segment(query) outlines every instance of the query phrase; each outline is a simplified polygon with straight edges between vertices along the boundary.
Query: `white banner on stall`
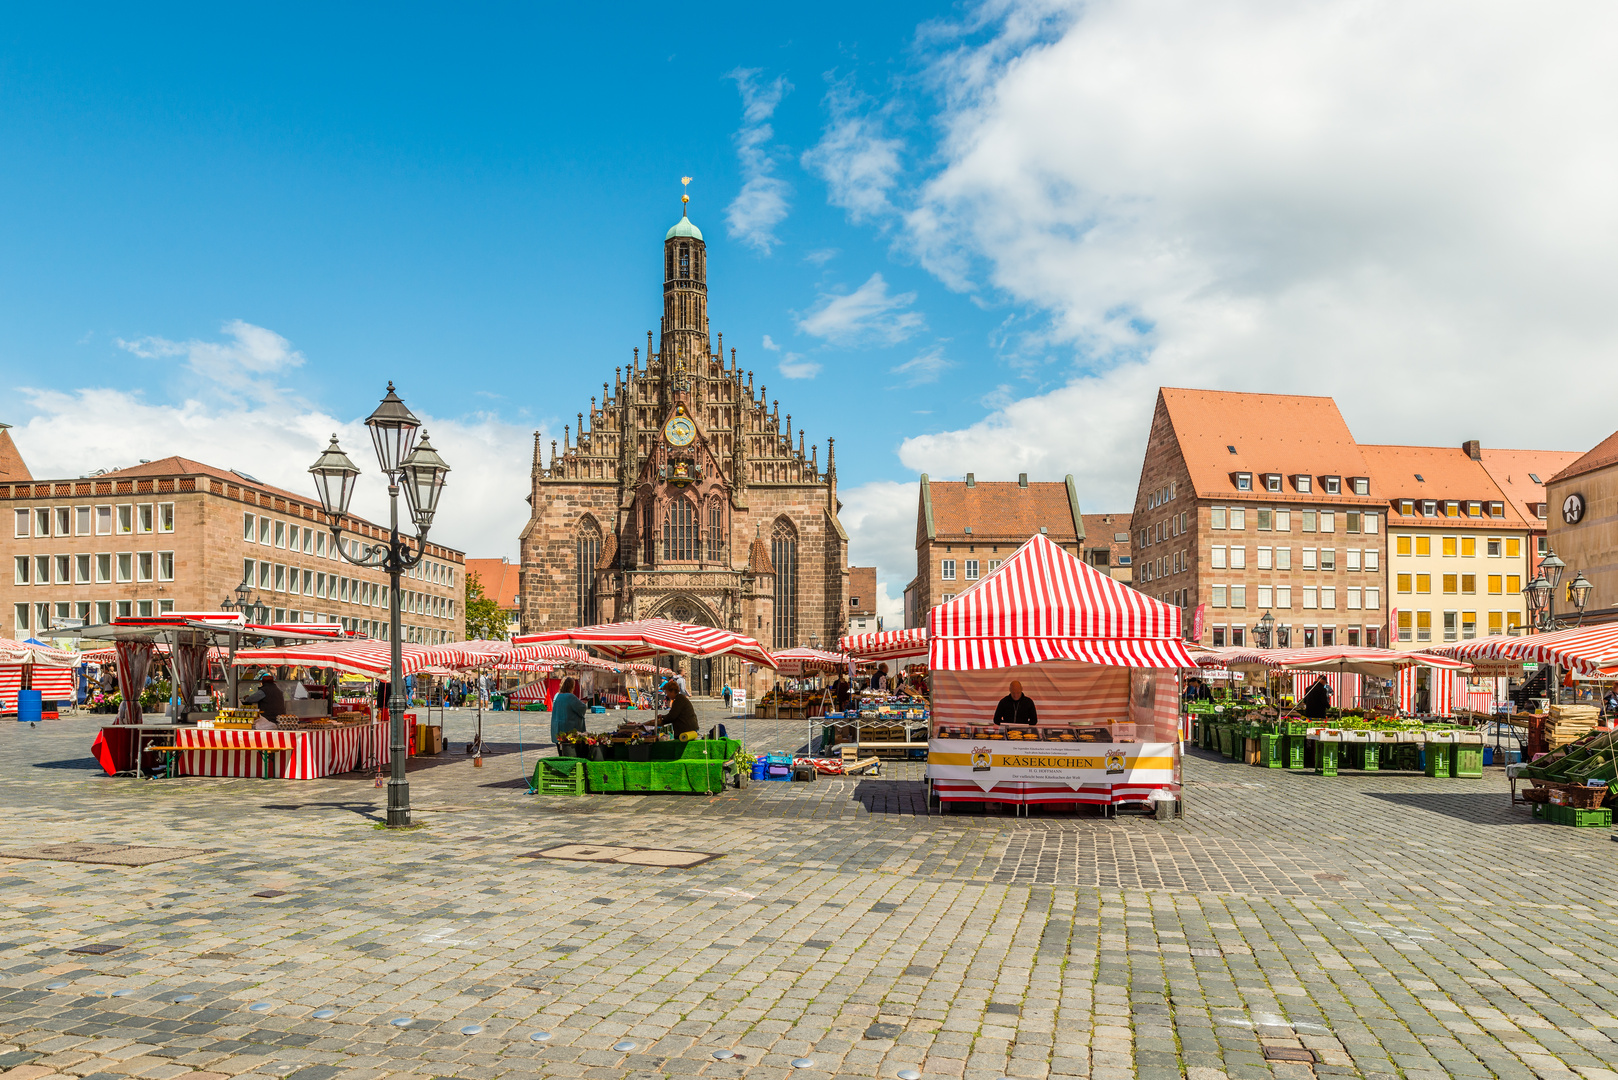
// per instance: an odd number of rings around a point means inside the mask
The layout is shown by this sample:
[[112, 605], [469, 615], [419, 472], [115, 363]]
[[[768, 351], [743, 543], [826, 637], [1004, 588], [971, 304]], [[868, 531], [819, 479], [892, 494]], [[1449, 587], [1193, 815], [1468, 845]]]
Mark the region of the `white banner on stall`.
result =
[[1072, 788], [1121, 784], [1174, 784], [1178, 779], [1175, 774], [1175, 743], [1077, 743], [1024, 740], [985, 740], [933, 739], [930, 744], [927, 773], [931, 778], [971, 781], [985, 792], [1000, 782], [1060, 783]]

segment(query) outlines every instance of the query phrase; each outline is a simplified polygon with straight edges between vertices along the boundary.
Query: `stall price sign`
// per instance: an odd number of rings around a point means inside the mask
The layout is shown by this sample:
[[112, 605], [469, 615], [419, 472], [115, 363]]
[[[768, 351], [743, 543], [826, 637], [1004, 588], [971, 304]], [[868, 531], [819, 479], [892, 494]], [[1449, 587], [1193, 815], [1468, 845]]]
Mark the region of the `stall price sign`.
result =
[[1001, 782], [1060, 783], [1075, 788], [1090, 785], [1133, 784], [1168, 784], [1174, 781], [1174, 744], [1168, 743], [1082, 743], [949, 739], [930, 740], [927, 773], [930, 778], [970, 780], [986, 791]]
[[747, 700], [746, 691], [743, 689], [732, 689], [731, 702], [733, 712], [742, 713], [746, 711]]

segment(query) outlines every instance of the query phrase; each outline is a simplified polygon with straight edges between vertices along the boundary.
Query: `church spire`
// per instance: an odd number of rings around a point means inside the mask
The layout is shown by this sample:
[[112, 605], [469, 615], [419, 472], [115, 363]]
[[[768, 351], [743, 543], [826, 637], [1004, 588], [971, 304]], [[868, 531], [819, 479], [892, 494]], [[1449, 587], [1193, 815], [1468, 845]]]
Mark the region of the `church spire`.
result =
[[[711, 353], [708, 330], [705, 244], [701, 232], [688, 218], [689, 194], [682, 193], [682, 218], [665, 234], [664, 271], [664, 304], [659, 351], [665, 383], [665, 399], [683, 396], [689, 406], [693, 376], [706, 373], [706, 359]], [[681, 184], [689, 185], [691, 177], [684, 177]]]

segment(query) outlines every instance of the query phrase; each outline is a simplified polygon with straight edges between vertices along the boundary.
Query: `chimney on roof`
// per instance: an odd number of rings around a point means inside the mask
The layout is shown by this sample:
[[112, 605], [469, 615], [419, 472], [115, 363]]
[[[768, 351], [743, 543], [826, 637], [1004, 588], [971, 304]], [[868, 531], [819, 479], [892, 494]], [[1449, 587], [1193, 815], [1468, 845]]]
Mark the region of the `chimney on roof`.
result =
[[1473, 461], [1481, 461], [1481, 446], [1479, 440], [1467, 440], [1462, 445], [1462, 449]]
[[1019, 487], [1023, 488], [1027, 488], [1028, 484], [1028, 473], [1020, 473], [1018, 481]]
[[966, 486], [970, 488], [975, 487], [975, 474], [972, 472], [967, 472], [965, 480]]

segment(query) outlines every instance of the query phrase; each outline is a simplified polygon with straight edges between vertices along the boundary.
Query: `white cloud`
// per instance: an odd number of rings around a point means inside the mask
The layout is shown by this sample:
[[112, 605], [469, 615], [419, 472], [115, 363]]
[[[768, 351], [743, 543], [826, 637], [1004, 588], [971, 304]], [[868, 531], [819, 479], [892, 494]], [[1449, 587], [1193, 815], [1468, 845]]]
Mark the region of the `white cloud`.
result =
[[226, 322], [221, 329], [231, 340], [222, 342], [193, 339], [183, 342], [152, 336], [133, 340], [115, 339], [117, 346], [142, 359], [164, 359], [184, 356], [191, 371], [209, 381], [263, 401], [286, 393], [275, 385], [274, 377], [304, 364], [306, 359], [288, 340], [273, 331], [237, 319]]
[[802, 165], [829, 185], [829, 202], [848, 211], [849, 220], [857, 222], [886, 216], [894, 210], [888, 198], [902, 169], [900, 154], [904, 143], [884, 134], [884, 118], [868, 99], [855, 90], [850, 80], [833, 81], [824, 101], [830, 117], [819, 144], [802, 154]]
[[856, 487], [840, 489], [839, 496], [843, 504], [838, 517], [849, 536], [849, 559], [852, 566], [877, 566], [879, 590], [878, 614], [883, 617], [886, 630], [903, 628], [903, 588], [916, 574], [915, 540], [919, 485], [915, 482], [873, 481]]
[[771, 335], [765, 334], [762, 340], [762, 346], [765, 350], [775, 352], [781, 351], [781, 346], [772, 339]]
[[908, 386], [914, 386], [936, 382], [942, 372], [955, 365], [944, 355], [942, 346], [934, 346], [913, 358], [891, 369], [891, 373], [903, 375]]
[[1174, 385], [1333, 395], [1360, 439], [1454, 445], [1466, 438], [1583, 449], [1609, 433], [1613, 422], [1598, 408], [1569, 407], [1553, 427], [1523, 425], [1522, 376], [1541, 386], [1578, 386], [1584, 403], [1618, 394], [1618, 309], [1609, 296], [1618, 262], [1618, 73], [1607, 45], [1618, 36], [1618, 8], [1584, 1], [1546, 8], [1498, 3], [1470, 5], [1463, 20], [1444, 4], [1369, 2], [1361, 5], [1096, 1], [1066, 6], [999, 3], [980, 8], [991, 38], [945, 27], [928, 40], [943, 53], [935, 72], [945, 107], [941, 166], [915, 194], [907, 235], [922, 263], [954, 288], [991, 291], [1048, 318], [1028, 333], [1033, 352], [1069, 349], [1078, 362], [1062, 387], [1000, 406], [969, 428], [906, 440], [901, 455], [907, 466], [945, 472], [1079, 474], [1087, 498], [1113, 510], [1131, 501], [1157, 386]]
[[773, 127], [769, 122], [783, 97], [792, 88], [786, 79], [779, 76], [766, 85], [758, 85], [758, 69], [736, 69], [727, 76], [736, 81], [743, 104], [743, 123], [734, 137], [744, 186], [726, 210], [730, 235], [768, 255], [778, 241], [772, 229], [787, 216], [790, 185], [775, 174], [776, 164], [768, 145], [773, 138]]
[[[22, 388], [18, 392], [34, 414], [11, 432], [34, 476], [72, 477], [176, 454], [222, 468], [238, 468], [268, 484], [315, 497], [307, 470], [334, 431], [362, 471], [352, 509], [373, 521], [387, 521], [386, 498], [362, 415], [344, 420], [273, 389], [264, 378], [304, 363], [304, 357], [272, 331], [235, 321], [223, 329], [231, 340], [174, 342], [152, 337], [122, 345], [145, 359], [186, 356], [198, 378], [188, 385], [184, 399], [152, 403], [136, 392], [93, 386], [65, 392]], [[516, 555], [518, 534], [527, 520], [528, 473], [533, 434], [490, 415], [445, 418], [423, 408], [433, 399], [428, 389], [405, 383], [398, 388], [452, 468], [430, 538], [475, 556]], [[244, 400], [239, 390], [252, 386], [253, 400]], [[368, 415], [375, 401], [356, 402]]]
[[926, 326], [922, 313], [907, 310], [915, 301], [917, 295], [914, 291], [889, 296], [887, 284], [880, 273], [873, 273], [869, 279], [851, 294], [821, 294], [814, 308], [798, 320], [798, 330], [840, 345], [893, 345], [908, 338]]
[[804, 359], [800, 354], [787, 352], [778, 366], [784, 378], [790, 379], [810, 379], [818, 375], [822, 369], [822, 365], [818, 362]]

